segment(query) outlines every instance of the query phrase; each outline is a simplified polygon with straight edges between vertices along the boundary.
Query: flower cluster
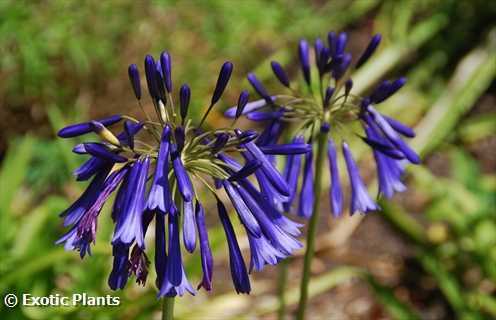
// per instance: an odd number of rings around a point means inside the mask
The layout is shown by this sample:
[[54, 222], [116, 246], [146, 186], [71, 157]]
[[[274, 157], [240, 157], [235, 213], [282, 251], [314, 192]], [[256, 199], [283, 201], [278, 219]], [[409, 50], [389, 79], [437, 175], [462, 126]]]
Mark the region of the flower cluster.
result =
[[[147, 119], [141, 122], [129, 116], [115, 115], [104, 119], [71, 125], [60, 130], [59, 137], [68, 138], [94, 133], [101, 138], [101, 142], [87, 142], [76, 145], [72, 152], [90, 157], [74, 173], [78, 181], [92, 180], [81, 196], [61, 214], [69, 231], [56, 242], [64, 244], [66, 249], [79, 251], [81, 258], [91, 253], [91, 244], [95, 242], [99, 216], [103, 206], [116, 190], [111, 217], [115, 225], [112, 241], [113, 267], [107, 283], [114, 290], [124, 288], [130, 276], [134, 274], [138, 283], [145, 284], [150, 262], [147, 256], [144, 238], [153, 219], [155, 230], [155, 251], [154, 264], [157, 276], [158, 296], [180, 296], [187, 292], [195, 295], [195, 290], [188, 281], [182, 261], [183, 248], [192, 254], [199, 242], [203, 277], [197, 288], [212, 289], [213, 260], [206, 224], [206, 211], [200, 201], [199, 188], [211, 192], [217, 204], [217, 211], [227, 239], [233, 283], [238, 293], [250, 293], [250, 283], [247, 270], [230, 217], [222, 201], [221, 189], [225, 190], [247, 234], [251, 254], [250, 269], [260, 270], [267, 264], [275, 264], [302, 246], [297, 240], [300, 225], [283, 216], [264, 195], [263, 188], [270, 188], [289, 195], [289, 186], [265, 154], [287, 153], [287, 148], [267, 144], [260, 148], [254, 141], [262, 139], [255, 132], [229, 128], [203, 131], [202, 125], [210, 110], [220, 99], [231, 77], [233, 66], [230, 62], [223, 63], [208, 109], [198, 126], [187, 116], [191, 97], [190, 87], [184, 83], [178, 91], [179, 103], [174, 104], [171, 74], [171, 56], [164, 51], [157, 60], [148, 54], [143, 62], [148, 90], [158, 120], [153, 121], [142, 106], [142, 94], [138, 67], [133, 64], [129, 66], [128, 72], [134, 94]], [[235, 113], [239, 117], [248, 101], [248, 92], [241, 92]], [[310, 146], [300, 141], [289, 149], [293, 155], [310, 151]], [[247, 178], [254, 173], [265, 184], [260, 188]], [[121, 131], [115, 135], [109, 128], [123, 122]]]
[[[405, 143], [402, 137], [415, 137], [413, 130], [398, 121], [378, 112], [374, 106], [394, 95], [406, 82], [406, 78], [400, 78], [393, 81], [384, 81], [367, 96], [358, 96], [353, 93], [353, 82], [350, 76], [353, 71], [366, 63], [379, 45], [381, 38], [379, 34], [373, 36], [368, 45], [358, 59], [354, 61], [351, 54], [346, 49], [348, 39], [347, 34], [330, 32], [327, 37], [327, 45], [320, 39], [316, 40], [313, 47], [313, 65], [311, 61], [311, 50], [307, 40], [300, 40], [298, 48], [299, 62], [305, 86], [300, 86], [296, 83], [291, 83], [285, 69], [276, 61], [271, 61], [271, 67], [275, 76], [288, 92], [272, 96], [252, 72], [247, 78], [255, 91], [262, 99], [248, 103], [242, 112], [250, 121], [260, 121], [267, 124], [256, 143], [262, 150], [266, 146], [276, 144], [285, 130], [293, 132], [292, 145], [306, 142], [311, 146], [322, 134], [327, 140], [327, 149], [330, 177], [330, 205], [334, 216], [341, 216], [344, 207], [343, 193], [339, 176], [338, 159], [338, 152], [335, 141], [339, 139], [351, 187], [350, 213], [374, 211], [380, 209], [368, 193], [346, 140], [358, 137], [372, 148], [377, 168], [380, 194], [390, 198], [395, 192], [405, 191], [405, 186], [400, 180], [407, 162], [418, 164], [420, 160], [418, 155]], [[274, 205], [282, 208], [287, 212], [291, 211], [299, 188], [298, 215], [308, 219], [311, 215], [315, 196], [314, 183], [314, 152], [311, 150], [304, 155], [292, 154], [287, 157], [283, 174], [289, 188], [289, 194], [273, 188], [262, 188], [267, 197], [273, 200]], [[235, 117], [237, 108], [233, 107], [224, 112], [226, 117]]]

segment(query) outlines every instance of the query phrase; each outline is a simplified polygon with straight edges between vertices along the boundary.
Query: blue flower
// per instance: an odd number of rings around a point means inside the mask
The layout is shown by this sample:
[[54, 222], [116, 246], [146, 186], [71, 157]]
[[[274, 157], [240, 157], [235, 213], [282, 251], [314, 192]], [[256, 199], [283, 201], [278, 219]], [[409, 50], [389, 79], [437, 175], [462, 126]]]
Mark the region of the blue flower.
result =
[[[401, 180], [406, 158], [411, 164], [420, 164], [420, 158], [404, 139], [414, 137], [415, 133], [411, 128], [400, 122], [377, 111], [375, 106], [391, 97], [405, 85], [406, 78], [382, 81], [369, 95], [360, 97], [355, 93], [351, 74], [367, 62], [377, 50], [381, 40], [381, 35], [375, 34], [356, 61], [348, 50], [348, 35], [344, 32], [337, 34], [330, 31], [327, 36], [327, 46], [321, 39], [317, 38], [311, 50], [307, 40], [301, 39], [298, 44], [298, 60], [305, 84], [303, 88], [295, 84], [291, 85], [283, 66], [272, 60], [271, 67], [276, 78], [285, 88], [285, 92], [274, 94], [268, 91], [262, 82], [252, 72], [248, 76], [248, 80], [261, 99], [249, 102], [241, 112], [247, 119], [266, 125], [254, 144], [260, 152], [256, 154], [256, 159], [262, 159], [262, 172], [255, 172], [262, 194], [276, 209], [291, 212], [294, 199], [299, 191], [299, 200], [298, 215], [307, 218], [312, 214], [314, 201], [321, 201], [314, 198], [314, 162], [311, 143], [306, 146], [287, 142], [293, 137], [302, 136], [304, 140], [316, 142], [319, 134], [325, 135], [328, 140], [328, 156], [330, 179], [330, 206], [334, 216], [340, 216], [343, 210], [343, 194], [339, 175], [338, 162], [339, 154], [334, 145], [334, 140], [338, 143], [358, 137], [372, 149], [377, 166], [377, 174], [379, 178], [379, 193], [389, 198], [396, 192], [404, 191], [405, 187]], [[365, 212], [378, 209], [368, 194], [349, 151], [345, 156], [348, 174], [353, 182], [354, 196], [350, 212]], [[281, 183], [273, 179], [273, 175], [267, 171], [267, 163], [275, 164], [277, 157], [285, 160], [283, 179], [287, 182], [288, 189]], [[315, 66], [318, 73], [318, 85], [312, 84], [310, 53], [313, 49]], [[234, 118], [236, 107], [231, 107], [223, 114], [227, 117]], [[296, 154], [300, 151], [306, 155], [302, 171], [301, 156]], [[246, 159], [253, 159], [253, 155], [245, 154]], [[362, 129], [352, 123], [361, 123]], [[360, 131], [350, 134], [356, 127]], [[300, 173], [303, 181], [299, 184]], [[371, 130], [378, 132], [372, 136]], [[316, 94], [312, 91], [319, 90]]]
[[[251, 238], [252, 268], [259, 270], [267, 263], [273, 264], [288, 256], [302, 245], [296, 240], [301, 226], [283, 215], [266, 197], [269, 190], [285, 201], [289, 192], [286, 182], [273, 164], [276, 154], [294, 156], [309, 152], [310, 146], [301, 142], [277, 146], [277, 139], [283, 130], [281, 120], [286, 111], [282, 108], [273, 116], [274, 122], [261, 136], [252, 130], [242, 131], [234, 127], [212, 130], [202, 128], [203, 122], [214, 105], [219, 102], [233, 72], [233, 63], [225, 62], [220, 70], [209, 108], [198, 125], [187, 114], [192, 97], [189, 85], [184, 84], [178, 89], [179, 103], [173, 103], [171, 68], [171, 56], [165, 51], [157, 61], [150, 55], [145, 56], [144, 69], [149, 95], [155, 111], [156, 120], [146, 113], [143, 105], [146, 99], [142, 94], [138, 66], [129, 65], [128, 74], [134, 95], [147, 120], [140, 121], [128, 116], [116, 116], [69, 126], [59, 131], [59, 136], [69, 138], [93, 132], [99, 136], [101, 141], [80, 143], [74, 147], [73, 153], [90, 158], [74, 172], [78, 181], [92, 180], [79, 199], [61, 214], [69, 230], [56, 242], [64, 245], [65, 249], [79, 251], [81, 257], [91, 253], [90, 245], [96, 241], [97, 219], [103, 206], [118, 189], [112, 208], [111, 216], [115, 226], [111, 243], [113, 250], [113, 267], [107, 284], [114, 290], [123, 289], [129, 277], [135, 277], [137, 284], [145, 285], [148, 274], [149, 261], [146, 251], [144, 240], [149, 224], [155, 219], [155, 245], [154, 264], [157, 277], [155, 283], [159, 291], [158, 296], [181, 296], [188, 292], [194, 295], [195, 291], [188, 280], [182, 258], [182, 250], [194, 253], [198, 239], [203, 277], [198, 287], [211, 290], [213, 283], [213, 257], [209, 242], [204, 208], [199, 201], [197, 190], [208, 190], [213, 193], [213, 199], [220, 202], [217, 188], [224, 187], [247, 233]], [[251, 290], [247, 270], [232, 227], [223, 204], [219, 204], [219, 216], [227, 234], [233, 282], [238, 293], [247, 293]], [[243, 112], [256, 110], [259, 103], [248, 103], [249, 93], [242, 90], [232, 116], [238, 118]], [[125, 118], [122, 131], [114, 134], [109, 127]], [[247, 179], [254, 175], [261, 184], [256, 187]], [[238, 155], [239, 160], [229, 157], [227, 153]], [[145, 142], [142, 135], [149, 135]]]

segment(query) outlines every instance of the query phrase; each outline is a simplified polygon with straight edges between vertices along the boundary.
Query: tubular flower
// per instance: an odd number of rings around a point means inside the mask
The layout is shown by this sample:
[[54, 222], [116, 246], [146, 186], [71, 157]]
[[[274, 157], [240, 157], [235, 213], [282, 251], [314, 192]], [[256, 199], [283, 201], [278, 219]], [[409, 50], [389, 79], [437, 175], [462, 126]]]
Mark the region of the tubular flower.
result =
[[[218, 204], [218, 216], [225, 231], [229, 250], [231, 271], [235, 289], [239, 293], [250, 293], [250, 284], [247, 269], [229, 216], [219, 196], [223, 188], [250, 240], [251, 269], [261, 270], [265, 264], [274, 264], [288, 256], [302, 245], [294, 238], [299, 235], [299, 225], [286, 218], [264, 197], [263, 186], [258, 187], [249, 180], [251, 176], [259, 177], [275, 192], [287, 196], [290, 189], [270, 158], [275, 154], [297, 156], [310, 150], [310, 146], [300, 141], [292, 145], [278, 145], [267, 135], [279, 131], [276, 126], [262, 138], [253, 131], [243, 131], [233, 128], [207, 130], [200, 127], [214, 104], [218, 103], [227, 87], [233, 70], [232, 63], [226, 62], [222, 65], [208, 110], [198, 126], [188, 116], [188, 107], [192, 98], [190, 87], [184, 83], [177, 91], [178, 103], [174, 104], [172, 91], [171, 58], [168, 52], [163, 52], [158, 60], [147, 54], [144, 63], [145, 77], [156, 119], [145, 113], [147, 121], [139, 121], [129, 116], [117, 115], [102, 119], [68, 126], [58, 132], [59, 137], [67, 138], [90, 134], [98, 135], [101, 141], [80, 143], [72, 151], [89, 159], [74, 172], [78, 181], [91, 180], [83, 194], [61, 215], [68, 230], [57, 242], [69, 250], [77, 250], [82, 258], [91, 253], [91, 244], [95, 242], [100, 212], [112, 194], [117, 192], [110, 215], [115, 225], [112, 241], [113, 265], [108, 281], [111, 290], [123, 289], [130, 277], [135, 277], [137, 283], [145, 285], [150, 263], [144, 238], [150, 223], [155, 218], [155, 251], [153, 263], [157, 276], [158, 297], [182, 295], [186, 293], [195, 294], [195, 290], [188, 279], [182, 257], [186, 252], [194, 254], [198, 241], [203, 277], [197, 288], [211, 290], [213, 286], [213, 256], [210, 247], [206, 219], [210, 212], [206, 212], [199, 200], [198, 191], [208, 191]], [[127, 69], [132, 91], [140, 107], [145, 103], [137, 65], [133, 64]], [[248, 91], [243, 91], [239, 96], [237, 115], [256, 107], [248, 103]], [[122, 120], [123, 131], [115, 133], [110, 129]], [[254, 142], [260, 139], [268, 142], [261, 148]]]
[[[358, 212], [364, 213], [380, 209], [368, 194], [347, 142], [353, 145], [355, 141], [367, 144], [372, 150], [376, 164], [380, 196], [390, 197], [407, 189], [401, 180], [406, 163], [419, 164], [420, 158], [404, 139], [414, 137], [415, 133], [411, 128], [377, 110], [377, 105], [389, 98], [405, 85], [406, 78], [384, 81], [366, 95], [357, 95], [351, 76], [355, 70], [366, 64], [380, 46], [381, 34], [374, 35], [361, 54], [355, 58], [347, 51], [348, 37], [346, 33], [328, 32], [327, 43], [318, 38], [311, 47], [306, 39], [299, 40], [297, 54], [303, 81], [290, 82], [283, 66], [275, 61], [271, 61], [272, 70], [284, 93], [276, 94], [270, 93], [252, 72], [246, 77], [260, 99], [248, 102], [242, 112], [247, 119], [267, 125], [253, 144], [266, 156], [254, 156], [261, 161], [263, 170], [255, 173], [263, 195], [276, 208], [307, 218], [311, 217], [315, 200], [314, 179], [315, 160], [313, 148], [323, 135], [328, 141], [327, 145], [330, 180], [330, 206], [335, 217], [340, 216], [344, 208], [343, 198], [343, 170], [347, 169], [352, 198], [349, 204], [351, 214]], [[286, 160], [283, 175], [288, 187], [274, 180], [267, 168], [268, 163], [274, 164], [277, 156]], [[224, 113], [227, 118], [235, 118], [237, 107], [231, 107]], [[346, 166], [338, 168], [340, 155], [344, 158]], [[244, 153], [246, 159], [255, 158]], [[285, 130], [294, 135], [292, 140]], [[341, 151], [334, 144], [343, 146]], [[263, 243], [259, 242], [257, 247], [263, 247]], [[254, 154], [251, 146], [248, 153]]]

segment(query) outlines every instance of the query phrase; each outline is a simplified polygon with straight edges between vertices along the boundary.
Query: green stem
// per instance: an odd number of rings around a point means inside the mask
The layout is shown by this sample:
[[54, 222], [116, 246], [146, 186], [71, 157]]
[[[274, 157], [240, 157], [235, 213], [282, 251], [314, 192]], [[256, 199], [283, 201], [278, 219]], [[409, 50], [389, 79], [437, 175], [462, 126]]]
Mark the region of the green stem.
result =
[[285, 318], [286, 308], [286, 299], [285, 292], [287, 288], [287, 281], [289, 261], [290, 257], [286, 259], [282, 260], [278, 267], [279, 269], [277, 288], [278, 300], [279, 304], [278, 309], [278, 320], [282, 320]]
[[162, 320], [173, 320], [174, 318], [174, 297], [165, 297], [163, 298], [162, 307]]
[[308, 288], [310, 277], [311, 264], [314, 254], [315, 239], [317, 230], [317, 224], [319, 219], [320, 207], [320, 201], [322, 190], [322, 179], [323, 175], [322, 171], [324, 166], [324, 156], [326, 152], [327, 132], [320, 132], [318, 136], [317, 155], [315, 164], [314, 197], [313, 213], [310, 219], [307, 233], [306, 248], [304, 259], [304, 263], [300, 289], [300, 297], [296, 320], [303, 320], [304, 318], [308, 297]]

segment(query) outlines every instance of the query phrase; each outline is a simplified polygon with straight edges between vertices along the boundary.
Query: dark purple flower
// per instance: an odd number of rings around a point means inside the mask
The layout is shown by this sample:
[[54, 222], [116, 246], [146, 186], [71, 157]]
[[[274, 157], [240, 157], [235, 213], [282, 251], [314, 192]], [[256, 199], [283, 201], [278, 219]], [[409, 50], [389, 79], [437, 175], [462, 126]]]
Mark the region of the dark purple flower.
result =
[[205, 288], [205, 290], [210, 291], [212, 288], [213, 262], [212, 252], [210, 248], [207, 230], [205, 222], [205, 213], [203, 208], [201, 204], [197, 200], [195, 209], [196, 219], [196, 223], [198, 231], [201, 255], [201, 259], [203, 275], [202, 280], [197, 289], [201, 287]]
[[243, 200], [236, 189], [234, 187], [230, 181], [224, 180], [223, 185], [242, 223], [245, 227], [247, 231], [256, 237], [259, 237], [261, 234], [260, 226], [258, 224], [252, 213]]
[[342, 147], [343, 153], [345, 160], [350, 181], [352, 194], [351, 197], [351, 202], [350, 211], [351, 215], [357, 212], [366, 213], [370, 211], [380, 210], [379, 206], [371, 199], [363, 182], [360, 176], [359, 171], [350, 151], [347, 143], [343, 142]]
[[229, 249], [230, 265], [232, 279], [237, 293], [249, 293], [251, 290], [250, 282], [243, 257], [240, 250], [233, 227], [229, 219], [226, 209], [222, 203], [218, 198], [217, 200], [217, 205], [219, 216], [225, 232]]
[[273, 72], [279, 81], [285, 86], [289, 88], [290, 87], [290, 83], [289, 78], [283, 68], [278, 62], [274, 61], [271, 62], [271, 67]]
[[289, 144], [280, 144], [261, 146], [260, 148], [264, 154], [289, 155], [304, 154], [310, 152], [312, 148], [311, 144], [302, 143], [291, 143]]
[[98, 171], [98, 173], [93, 179], [81, 196], [68, 208], [61, 213], [60, 216], [65, 217], [64, 222], [64, 226], [68, 226], [77, 223], [85, 212], [94, 204], [98, 197], [101, 191], [104, 186], [106, 177], [110, 171], [112, 166], [107, 165], [107, 166]]
[[248, 161], [242, 168], [235, 172], [230, 176], [228, 180], [231, 181], [237, 181], [241, 179], [243, 179], [249, 176], [255, 172], [256, 170], [260, 168], [261, 164], [260, 160], [255, 159], [254, 160]]
[[229, 140], [230, 137], [229, 134], [225, 133], [219, 133], [216, 138], [212, 145], [211, 151], [213, 155], [214, 154], [218, 153], [226, 144]]
[[171, 58], [168, 52], [165, 51], [161, 53], [160, 59], [160, 63], [162, 71], [162, 75], [164, 79], [165, 85], [165, 87], [168, 93], [171, 93], [172, 91], [171, 69]]
[[342, 77], [346, 72], [351, 62], [352, 56], [351, 58], [351, 54], [347, 53], [346, 52], [343, 56], [341, 63], [336, 66], [333, 71], [333, 77], [337, 80], [341, 79]]
[[258, 159], [262, 164], [261, 166], [263, 171], [271, 183], [274, 188], [287, 197], [290, 194], [288, 186], [280, 174], [271, 162], [267, 158], [264, 154], [258, 147], [255, 143], [249, 142], [244, 144], [244, 145], [248, 151], [243, 153], [246, 156], [248, 156], [248, 160], [253, 159]]
[[109, 277], [108, 282], [109, 287], [113, 290], [123, 289], [125, 286], [129, 277], [129, 270], [130, 266], [129, 259], [129, 246], [121, 243], [117, 243], [113, 245], [112, 253], [114, 258], [112, 270]]
[[193, 253], [196, 247], [196, 235], [194, 206], [193, 201], [189, 202], [183, 201], [183, 240], [185, 248], [188, 252]]
[[362, 54], [358, 60], [356, 64], [356, 68], [358, 68], [368, 61], [368, 60], [372, 55], [375, 51], [379, 44], [381, 40], [381, 34], [377, 34], [372, 37], [367, 47]]
[[171, 133], [168, 125], [163, 130], [159, 149], [156, 163], [154, 176], [148, 196], [147, 205], [147, 210], [158, 210], [163, 214], [168, 213], [172, 200], [172, 196], [170, 191], [168, 178], [169, 168], [169, 159], [170, 137]]
[[148, 269], [150, 262], [146, 254], [143, 249], [136, 245], [133, 247], [129, 261], [129, 265], [130, 273], [135, 275], [137, 283], [143, 286], [145, 285], [148, 274]]
[[258, 191], [248, 179], [244, 179], [239, 181], [241, 185], [251, 196], [255, 200], [271, 221], [273, 223], [286, 233], [295, 237], [299, 236], [301, 233], [299, 229], [302, 225], [292, 221], [283, 215], [271, 204], [271, 200], [265, 196], [265, 195]]
[[179, 191], [183, 199], [188, 202], [192, 201], [194, 192], [192, 184], [188, 174], [182, 162], [181, 158], [180, 153], [175, 150], [173, 150], [177, 148], [173, 143], [172, 145], [173, 149], [172, 149], [171, 155], [174, 173], [176, 178]]
[[183, 124], [188, 112], [188, 108], [190, 101], [191, 92], [190, 88], [187, 84], [183, 84], [180, 89], [180, 112]]
[[415, 133], [413, 129], [405, 125], [399, 121], [387, 116], [383, 115], [382, 114], [383, 117], [389, 124], [394, 130], [406, 137], [412, 138], [415, 137]]
[[240, 117], [243, 113], [244, 108], [246, 107], [249, 99], [249, 95], [248, 91], [244, 90], [240, 93], [238, 100], [235, 116], [236, 119]]
[[[243, 109], [241, 114], [246, 114], [257, 110], [266, 106], [267, 104], [266, 100], [264, 99], [259, 99], [261, 100], [251, 101], [253, 102], [248, 102]], [[224, 116], [228, 118], [235, 118], [236, 116], [236, 112], [238, 108], [237, 106], [234, 106], [229, 108], [225, 111]], [[271, 102], [275, 101], [275, 97], [270, 97], [271, 101]]]
[[149, 93], [152, 99], [157, 99], [159, 98], [159, 94], [157, 84], [157, 80], [156, 63], [154, 59], [151, 55], [146, 55], [144, 62], [145, 72], [146, 79]]
[[177, 211], [168, 215], [169, 223], [168, 222], [169, 230], [169, 235], [168, 250], [169, 254], [166, 265], [166, 271], [158, 297], [168, 296], [169, 297], [178, 295], [181, 296], [187, 291], [194, 296], [196, 292], [187, 279], [182, 261], [179, 237], [179, 222]]
[[184, 127], [180, 126], [179, 126], [175, 128], [174, 132], [174, 136], [176, 140], [177, 151], [180, 153], [183, 150], [186, 137], [185, 136], [185, 131]]
[[167, 259], [166, 245], [165, 232], [165, 216], [157, 211], [155, 214], [155, 259], [154, 261], [157, 278], [156, 279], [156, 285], [159, 290], [162, 286], [162, 285], [165, 274]]
[[129, 174], [128, 186], [126, 186], [126, 200], [124, 205], [121, 209], [121, 212], [117, 213], [117, 220], [112, 242], [113, 244], [120, 243], [130, 245], [134, 240], [142, 248], [144, 248], [143, 230], [142, 221], [143, 212], [145, 208], [145, 199], [146, 183], [150, 160], [147, 156], [143, 159], [139, 159], [133, 166]]
[[344, 54], [347, 43], [347, 35], [345, 32], [341, 32], [337, 38], [335, 46], [335, 55], [340, 55]]
[[138, 68], [136, 64], [130, 64], [128, 68], [128, 75], [135, 95], [138, 101], [141, 99], [141, 92], [140, 77]]
[[404, 86], [406, 82], [406, 78], [402, 77], [392, 82], [388, 81], [385, 81], [380, 84], [374, 91], [371, 95], [370, 99], [372, 103], [377, 104], [385, 100], [391, 96]]
[[[79, 136], [93, 131], [93, 126], [92, 128], [91, 122], [85, 122], [83, 123], [75, 124], [67, 126], [60, 130], [57, 135], [62, 138], [69, 138]], [[118, 122], [122, 119], [122, 115], [115, 115], [111, 116], [97, 121], [105, 126], [110, 126]]]
[[388, 139], [402, 152], [409, 161], [415, 164], [420, 164], [420, 158], [415, 151], [410, 148], [401, 138], [397, 133], [391, 126], [384, 117], [371, 106], [369, 106], [368, 110], [371, 114], [374, 121]]
[[311, 151], [305, 155], [305, 162], [303, 172], [303, 181], [300, 194], [299, 202], [298, 215], [304, 218], [310, 218], [312, 214], [314, 201], [314, 178], [313, 152]]
[[100, 158], [94, 157], [93, 156], [85, 162], [72, 173], [76, 176], [76, 181], [86, 181], [98, 172], [103, 168], [108, 165], [112, 165], [113, 163], [107, 161]]
[[343, 195], [340, 182], [338, 165], [337, 162], [337, 155], [335, 146], [333, 141], [329, 137], [328, 144], [328, 157], [330, 172], [331, 181], [330, 196], [330, 207], [331, 205], [333, 216], [337, 217], [341, 215], [343, 207]]
[[337, 38], [335, 32], [329, 32], [327, 37], [328, 41], [329, 48], [331, 57], [335, 57], [336, 53], [336, 44]]
[[104, 144], [98, 143], [84, 143], [84, 149], [85, 149], [87, 153], [91, 154], [93, 156], [100, 158], [109, 162], [113, 162], [120, 163], [127, 162], [127, 158], [114, 153], [107, 148]]
[[124, 124], [124, 132], [123, 132], [117, 136], [117, 137], [121, 143], [126, 145], [130, 147], [132, 149], [134, 149], [134, 136], [143, 128], [144, 124], [144, 123], [141, 122], [137, 123], [130, 121], [125, 121]]
[[[287, 158], [284, 170], [284, 177], [288, 184], [290, 191], [290, 195], [288, 201], [283, 204], [285, 212], [289, 212], [296, 194], [297, 190], [300, 173], [301, 165], [301, 155], [291, 155]], [[293, 138], [292, 143], [297, 144], [304, 144], [304, 137], [300, 135]]]
[[277, 111], [263, 112], [259, 112], [255, 111], [247, 114], [246, 116], [249, 120], [257, 122], [265, 121], [270, 120], [279, 119], [284, 115], [284, 111], [283, 110], [279, 110]]
[[[246, 190], [241, 185], [236, 185], [236, 188], [244, 202], [252, 213], [261, 229], [262, 233], [260, 237], [255, 237], [251, 235], [254, 238], [259, 238], [264, 237], [269, 240], [271, 246], [281, 253], [280, 257], [283, 258], [291, 255], [294, 250], [301, 248], [301, 244], [295, 239], [280, 228], [277, 224], [273, 223], [258, 201]], [[252, 252], [257, 248], [252, 248]]]
[[324, 107], [327, 108], [329, 107], [329, 104], [333, 95], [335, 91], [335, 88], [331, 87], [327, 87], [325, 94], [324, 101]]
[[247, 77], [248, 80], [256, 92], [265, 100], [266, 104], [272, 104], [272, 97], [270, 96], [265, 88], [257, 78], [254, 73], [249, 73]]
[[309, 47], [307, 41], [302, 39], [299, 43], [299, 57], [300, 63], [305, 81], [310, 87], [311, 79], [310, 69], [309, 52]]
[[98, 193], [96, 199], [88, 197], [91, 206], [85, 208], [80, 206], [74, 209], [83, 208], [86, 210], [81, 214], [75, 210], [68, 214], [65, 221], [66, 225], [75, 224], [73, 228], [55, 243], [58, 244], [65, 242], [64, 248], [67, 250], [78, 250], [82, 259], [85, 255], [87, 253], [91, 255], [90, 244], [95, 243], [97, 224], [97, 219], [104, 204], [121, 182], [128, 172], [128, 166], [126, 166], [121, 169], [113, 172], [106, 178], [102, 186], [89, 185], [96, 188], [93, 190]]
[[402, 183], [401, 178], [403, 168], [399, 161], [388, 157], [380, 152], [374, 150], [374, 156], [376, 163], [377, 168], [377, 172], [379, 179], [379, 193], [384, 195], [387, 198], [391, 198], [395, 192], [402, 192], [406, 190], [406, 186]]
[[231, 62], [227, 61], [222, 65], [213, 95], [211, 101], [211, 105], [213, 105], [219, 100], [223, 93], [227, 85], [232, 73], [233, 68], [233, 64]]

